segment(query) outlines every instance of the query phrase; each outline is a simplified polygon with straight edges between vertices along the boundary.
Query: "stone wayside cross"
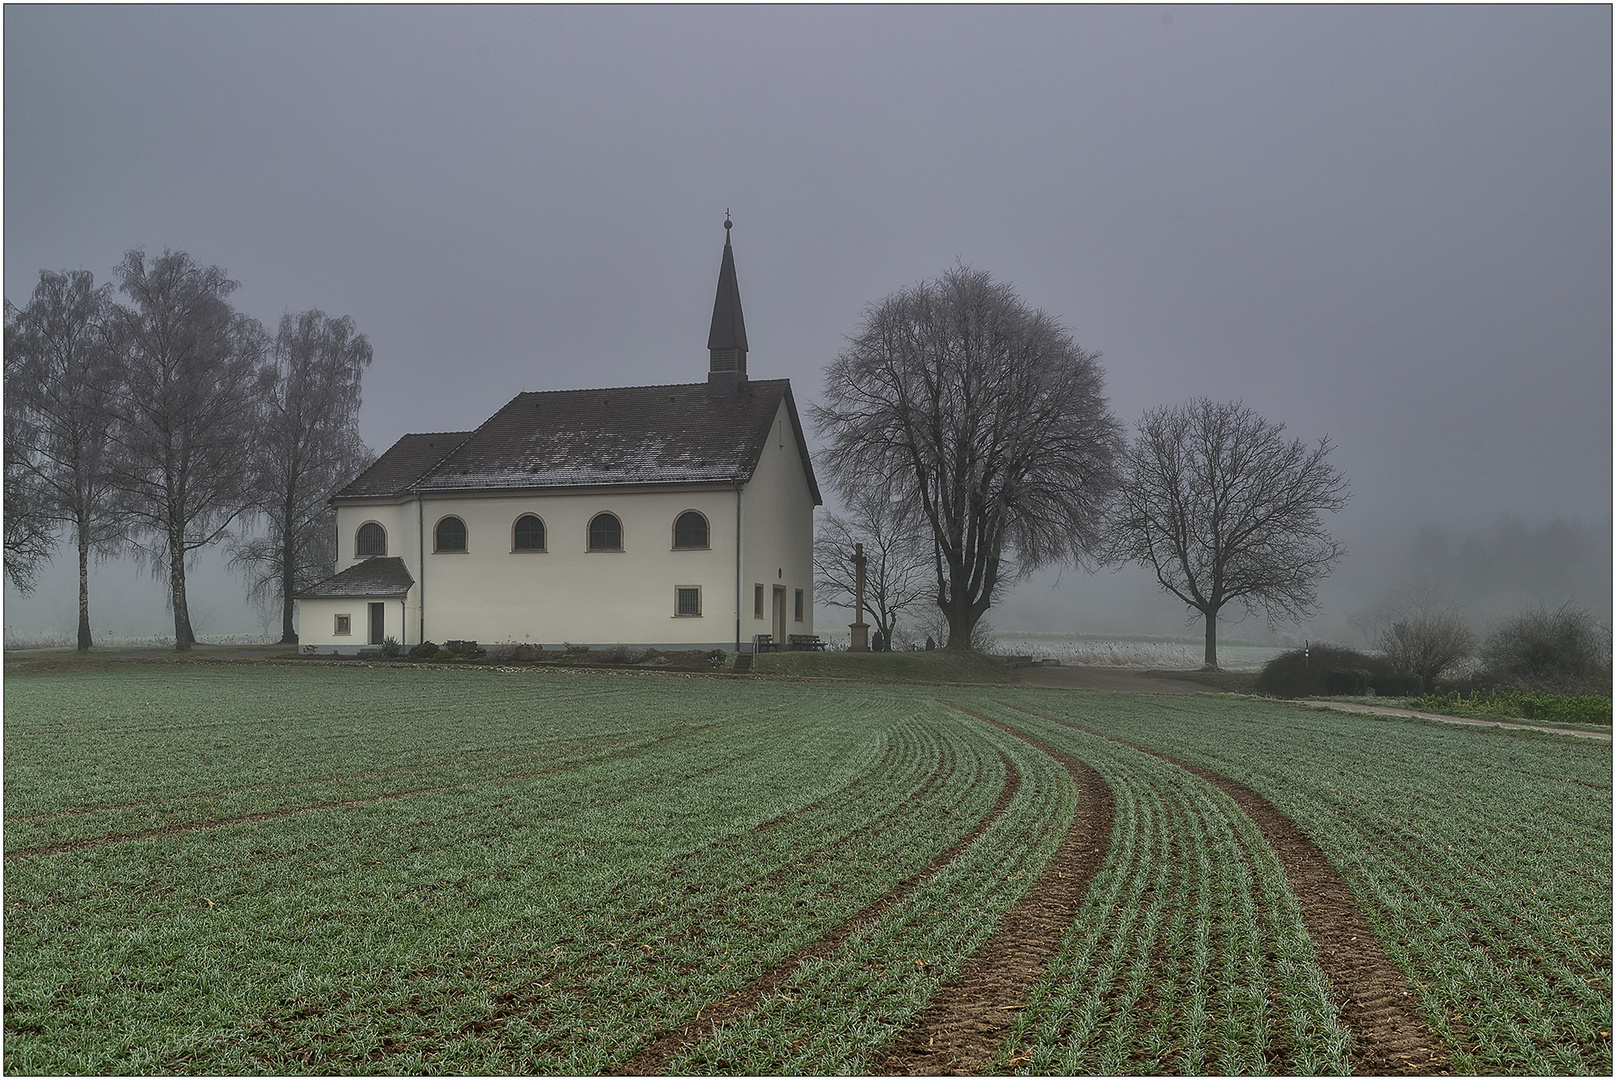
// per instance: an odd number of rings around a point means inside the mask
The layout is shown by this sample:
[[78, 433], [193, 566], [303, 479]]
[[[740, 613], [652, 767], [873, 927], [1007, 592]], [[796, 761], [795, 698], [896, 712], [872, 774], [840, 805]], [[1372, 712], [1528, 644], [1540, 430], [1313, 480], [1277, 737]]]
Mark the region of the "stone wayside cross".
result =
[[866, 558], [863, 552], [862, 543], [856, 543], [854, 555], [857, 622], [850, 624], [851, 637], [850, 652], [869, 652], [868, 635], [868, 624], [864, 621], [865, 601], [865, 576]]

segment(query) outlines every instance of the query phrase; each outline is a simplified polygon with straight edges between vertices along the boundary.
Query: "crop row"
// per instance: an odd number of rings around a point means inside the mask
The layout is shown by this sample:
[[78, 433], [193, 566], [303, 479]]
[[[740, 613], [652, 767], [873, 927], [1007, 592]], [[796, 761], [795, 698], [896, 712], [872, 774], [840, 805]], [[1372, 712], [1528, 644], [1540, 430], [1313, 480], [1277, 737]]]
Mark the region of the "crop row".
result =
[[1164, 760], [1013, 710], [988, 706], [989, 713], [1081, 758], [1105, 777], [1116, 803], [1111, 849], [1058, 953], [1035, 988], [1000, 1054], [998, 1065], [1022, 1072], [1063, 1074], [1182, 1073], [1192, 1074], [1335, 1073], [1346, 1072], [1348, 1033], [1340, 1026], [1299, 912], [1274, 855], [1249, 818], [1223, 793]]
[[[589, 1072], [611, 1065], [841, 924], [980, 823], [1009, 778], [1000, 747], [879, 692], [789, 707], [762, 694], [722, 702], [628, 689], [594, 714], [575, 699], [546, 714], [542, 697], [522, 707], [556, 720], [554, 749], [609, 743], [645, 709], [644, 729], [686, 728], [651, 754], [614, 753], [549, 776], [516, 780], [498, 775], [520, 747], [498, 683], [485, 677], [458, 704], [473, 707], [450, 778], [470, 775], [460, 786], [395, 799], [10, 860], [7, 867], [7, 1067], [18, 1071], [279, 1070], [474, 1068], [484, 1071]], [[391, 771], [445, 753], [440, 724], [413, 737], [372, 718], [392, 738], [357, 739], [363, 754], [302, 755], [282, 766], [292, 775]], [[108, 762], [104, 794], [119, 805], [140, 801], [146, 770], [184, 755], [195, 726], [176, 715], [170, 740]], [[927, 936], [939, 924], [914, 901], [882, 926], [919, 922], [904, 948], [932, 948], [935, 959], [879, 987], [935, 978], [955, 952]], [[951, 894], [946, 905], [989, 927], [994, 918]], [[221, 771], [199, 779], [254, 806]], [[39, 808], [11, 793], [7, 815], [38, 819]], [[225, 713], [244, 704], [208, 684], [209, 698]], [[269, 786], [238, 761], [239, 790]], [[1049, 782], [1021, 785], [1026, 798], [1051, 799]], [[999, 889], [1025, 887], [1023, 865]], [[25, 729], [39, 709], [6, 718]], [[1002, 827], [984, 849], [1001, 857]]]
[[1251, 786], [1299, 824], [1343, 875], [1391, 958], [1406, 976], [1423, 1017], [1451, 1048], [1449, 1066], [1457, 1072], [1609, 1073], [1611, 1066], [1611, 748], [1582, 740], [1332, 714], [1328, 718], [1279, 705], [1245, 701], [1233, 717], [1227, 703], [1206, 699], [1160, 700], [1150, 703], [1020, 691], [995, 697], [1195, 762]]

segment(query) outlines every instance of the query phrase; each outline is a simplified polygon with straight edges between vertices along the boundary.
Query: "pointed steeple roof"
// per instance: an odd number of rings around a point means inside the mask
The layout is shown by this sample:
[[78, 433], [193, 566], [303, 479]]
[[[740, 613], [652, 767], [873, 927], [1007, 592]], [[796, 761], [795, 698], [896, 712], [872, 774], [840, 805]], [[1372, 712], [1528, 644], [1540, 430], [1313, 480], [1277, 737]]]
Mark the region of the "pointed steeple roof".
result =
[[726, 236], [708, 344], [709, 351], [736, 349], [744, 356], [748, 348], [732, 248], [728, 234], [732, 224], [726, 212], [725, 228]]

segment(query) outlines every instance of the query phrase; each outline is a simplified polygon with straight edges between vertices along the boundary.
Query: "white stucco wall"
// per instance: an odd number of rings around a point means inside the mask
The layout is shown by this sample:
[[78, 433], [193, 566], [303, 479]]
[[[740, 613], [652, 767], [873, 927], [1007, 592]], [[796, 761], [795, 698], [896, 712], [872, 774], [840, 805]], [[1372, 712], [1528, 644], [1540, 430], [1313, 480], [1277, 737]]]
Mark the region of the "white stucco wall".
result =
[[[780, 629], [774, 610], [776, 588], [783, 589], [784, 634], [813, 634], [813, 574], [812, 570], [813, 500], [800, 455], [789, 411], [782, 400], [771, 435], [762, 452], [751, 482], [743, 490], [743, 594], [742, 641], [749, 644], [755, 634], [768, 633], [779, 637]], [[765, 589], [763, 618], [755, 617], [755, 588], [760, 584]], [[796, 590], [803, 590], [803, 620], [795, 620], [794, 600]]]
[[[402, 642], [408, 629], [404, 609], [399, 599], [346, 598], [338, 599], [298, 600], [298, 634], [300, 651], [351, 653], [369, 646], [369, 603], [383, 603], [385, 624], [383, 637], [392, 637]], [[350, 616], [350, 634], [340, 635], [335, 632], [337, 614]]]

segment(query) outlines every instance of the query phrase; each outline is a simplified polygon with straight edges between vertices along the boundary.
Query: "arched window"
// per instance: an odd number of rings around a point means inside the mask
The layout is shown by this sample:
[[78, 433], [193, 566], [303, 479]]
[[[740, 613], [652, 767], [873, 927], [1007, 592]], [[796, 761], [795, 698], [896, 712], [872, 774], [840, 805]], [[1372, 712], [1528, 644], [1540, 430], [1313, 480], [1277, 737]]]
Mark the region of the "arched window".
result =
[[534, 515], [526, 514], [518, 518], [514, 524], [513, 541], [513, 549], [517, 551], [545, 551], [545, 528], [541, 519]]
[[457, 517], [449, 516], [440, 520], [435, 527], [435, 552], [465, 552], [467, 548], [467, 530], [463, 521]]
[[596, 515], [589, 524], [588, 551], [622, 551], [622, 527], [618, 518], [609, 512]]
[[709, 535], [707, 519], [697, 511], [686, 511], [677, 518], [674, 525], [673, 548], [678, 549], [703, 549], [709, 547]]
[[366, 522], [357, 530], [355, 542], [355, 557], [386, 556], [386, 535], [384, 527], [375, 522]]

